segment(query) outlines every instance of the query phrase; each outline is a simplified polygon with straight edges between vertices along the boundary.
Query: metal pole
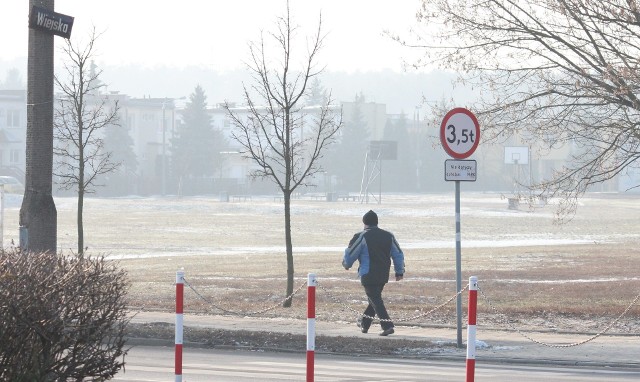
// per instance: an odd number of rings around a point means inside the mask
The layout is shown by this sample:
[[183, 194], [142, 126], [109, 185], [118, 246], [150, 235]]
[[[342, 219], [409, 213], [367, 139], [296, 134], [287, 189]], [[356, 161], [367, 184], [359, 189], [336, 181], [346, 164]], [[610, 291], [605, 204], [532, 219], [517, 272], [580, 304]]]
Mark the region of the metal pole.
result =
[[184, 270], [176, 271], [176, 310], [175, 337], [175, 361], [174, 365], [175, 375], [175, 382], [182, 382], [183, 380], [182, 370], [183, 362], [183, 326], [184, 282]]
[[478, 282], [476, 276], [471, 276], [469, 280], [468, 315], [467, 338], [467, 347], [466, 370], [466, 382], [474, 382], [475, 376], [475, 364], [476, 342], [477, 295]]
[[462, 288], [461, 281], [461, 234], [460, 211], [460, 181], [456, 180], [455, 183], [455, 208], [456, 230], [456, 290], [458, 294], [456, 302], [457, 328], [457, 347], [462, 349], [462, 300], [460, 292]]
[[161, 178], [162, 196], [165, 196], [166, 192], [166, 155], [165, 151], [166, 143], [166, 132], [165, 111], [165, 107], [167, 100], [165, 99], [162, 104], [162, 169]]
[[379, 157], [378, 159], [379, 167], [379, 195], [378, 204], [381, 204], [382, 200], [381, 198], [382, 182], [382, 161]]
[[416, 142], [416, 152], [415, 156], [416, 172], [416, 180], [417, 192], [419, 193], [421, 192], [420, 171], [420, 167], [421, 163], [420, 158], [420, 144], [422, 137], [421, 138], [420, 121], [420, 114], [419, 116], [420, 107], [416, 105], [415, 124], [415, 128], [416, 134], [415, 138]]
[[528, 156], [529, 176], [529, 185], [530, 199], [530, 203], [533, 196], [533, 191], [531, 186], [533, 185], [532, 169], [532, 165], [531, 160], [532, 159], [531, 154], [531, 147], [529, 146], [527, 152], [528, 152]]
[[312, 273], [309, 273], [307, 287], [308, 292], [307, 305], [307, 349], [306, 358], [307, 362], [306, 369], [306, 382], [313, 382], [314, 380], [315, 338], [316, 334], [315, 326], [316, 308], [315, 304], [316, 300], [316, 290], [317, 282], [316, 275]]

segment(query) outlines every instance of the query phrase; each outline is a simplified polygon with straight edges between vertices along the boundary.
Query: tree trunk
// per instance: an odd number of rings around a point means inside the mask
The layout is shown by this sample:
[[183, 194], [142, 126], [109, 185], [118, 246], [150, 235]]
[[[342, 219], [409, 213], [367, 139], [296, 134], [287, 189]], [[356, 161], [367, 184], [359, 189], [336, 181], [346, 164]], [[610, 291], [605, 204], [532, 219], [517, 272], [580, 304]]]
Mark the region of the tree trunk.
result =
[[78, 254], [81, 255], [84, 253], [84, 245], [83, 222], [83, 210], [84, 194], [84, 190], [79, 186], [77, 206], [77, 220], [78, 242]]
[[[83, 223], [83, 207], [85, 188], [85, 149], [83, 131], [84, 133], [84, 124], [81, 118], [78, 119], [78, 163], [78, 177], [77, 222], [78, 248], [78, 254], [82, 256], [84, 246]], [[76, 112], [78, 116], [82, 116], [84, 107], [83, 92], [81, 91], [79, 96], [79, 100]], [[82, 75], [82, 71], [81, 69], [80, 78], [80, 86], [83, 87], [84, 81]]]
[[[23, 201], [20, 211], [20, 227], [24, 227], [27, 232], [27, 241], [24, 249], [35, 252], [55, 252], [57, 245], [57, 213], [52, 194], [53, 150], [54, 44], [53, 40], [55, 36], [29, 28], [28, 59], [26, 159], [25, 184], [25, 192]], [[29, 0], [29, 9], [35, 5], [54, 10], [54, 0]]]
[[[291, 223], [291, 214], [290, 210], [291, 192], [287, 190], [283, 192], [285, 219], [285, 236], [287, 260], [287, 281], [286, 296], [291, 296], [293, 292], [294, 276], [294, 271], [293, 250], [292, 246]], [[284, 302], [283, 307], [289, 307], [292, 305], [292, 297]]]

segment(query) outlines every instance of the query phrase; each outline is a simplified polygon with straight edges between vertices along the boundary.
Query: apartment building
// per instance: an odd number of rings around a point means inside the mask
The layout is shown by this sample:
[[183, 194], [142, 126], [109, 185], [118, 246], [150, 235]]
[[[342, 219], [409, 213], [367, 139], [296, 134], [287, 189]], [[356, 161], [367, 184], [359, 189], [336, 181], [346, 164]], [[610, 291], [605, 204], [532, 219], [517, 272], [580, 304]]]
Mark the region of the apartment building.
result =
[[26, 90], [0, 90], [0, 175], [12, 176], [24, 183], [25, 163], [25, 149], [27, 122]]

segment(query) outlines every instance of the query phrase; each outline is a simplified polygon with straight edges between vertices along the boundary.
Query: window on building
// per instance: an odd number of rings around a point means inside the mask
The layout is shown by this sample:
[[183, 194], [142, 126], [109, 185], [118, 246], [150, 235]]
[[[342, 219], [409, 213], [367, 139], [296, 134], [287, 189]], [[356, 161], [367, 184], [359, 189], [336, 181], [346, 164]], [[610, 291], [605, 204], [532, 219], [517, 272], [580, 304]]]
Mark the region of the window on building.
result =
[[19, 163], [20, 161], [20, 150], [11, 150], [10, 155], [10, 163], [15, 164]]
[[20, 127], [20, 111], [18, 110], [7, 110], [7, 117], [6, 119], [7, 123], [7, 127]]
[[156, 115], [152, 113], [143, 113], [142, 118], [142, 120], [147, 121], [155, 121], [156, 119]]
[[131, 114], [127, 116], [127, 124], [131, 131], [135, 131], [135, 115]]

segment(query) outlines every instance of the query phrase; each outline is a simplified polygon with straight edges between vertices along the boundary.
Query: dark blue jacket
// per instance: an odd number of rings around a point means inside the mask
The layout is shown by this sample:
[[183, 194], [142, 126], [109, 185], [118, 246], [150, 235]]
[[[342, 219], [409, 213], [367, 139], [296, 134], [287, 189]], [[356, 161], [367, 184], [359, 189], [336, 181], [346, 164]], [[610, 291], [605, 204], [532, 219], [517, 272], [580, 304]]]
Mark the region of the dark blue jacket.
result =
[[350, 269], [357, 259], [359, 262], [358, 274], [363, 285], [387, 284], [389, 278], [391, 261], [393, 262], [396, 276], [404, 275], [404, 256], [402, 251], [394, 236], [389, 232], [374, 226], [367, 226], [364, 231], [354, 235], [345, 251], [342, 264], [345, 269]]

